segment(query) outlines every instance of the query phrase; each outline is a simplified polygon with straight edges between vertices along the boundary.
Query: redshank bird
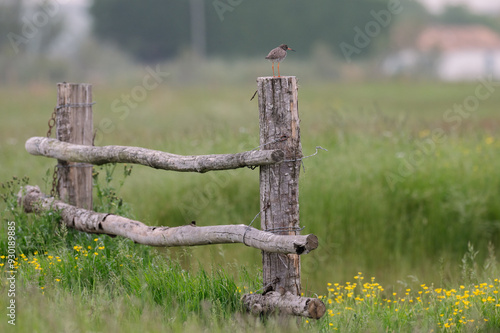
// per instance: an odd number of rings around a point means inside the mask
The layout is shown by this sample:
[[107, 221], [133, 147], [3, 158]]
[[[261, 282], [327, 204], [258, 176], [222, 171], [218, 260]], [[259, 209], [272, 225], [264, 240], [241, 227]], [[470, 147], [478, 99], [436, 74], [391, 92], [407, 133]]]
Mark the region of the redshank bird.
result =
[[278, 64], [278, 77], [280, 77], [279, 66], [281, 61], [282, 61], [286, 58], [287, 54], [287, 50], [295, 51], [287, 46], [286, 44], [281, 44], [281, 45], [277, 47], [270, 51], [266, 58], [272, 62], [273, 76], [274, 77], [275, 77], [274, 70], [274, 63], [277, 62]]

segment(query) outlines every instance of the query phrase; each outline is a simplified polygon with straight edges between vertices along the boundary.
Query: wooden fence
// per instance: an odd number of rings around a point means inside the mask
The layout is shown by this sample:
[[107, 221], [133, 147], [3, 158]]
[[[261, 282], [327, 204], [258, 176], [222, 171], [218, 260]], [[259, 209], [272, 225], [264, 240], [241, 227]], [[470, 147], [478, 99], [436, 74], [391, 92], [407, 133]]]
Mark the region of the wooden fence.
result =
[[[298, 111], [297, 83], [295, 77], [260, 77], [257, 79], [260, 121], [260, 149], [234, 154], [183, 156], [137, 147], [111, 146], [93, 147], [92, 102], [91, 86], [87, 84], [58, 83], [58, 104], [49, 123], [50, 128], [56, 124], [57, 140], [46, 137], [34, 137], [27, 140], [26, 148], [29, 153], [58, 159], [57, 176], [57, 190], [60, 200], [44, 195], [37, 186], [27, 186], [20, 191], [19, 200], [27, 212], [37, 212], [53, 209], [59, 210], [63, 221], [67, 226], [86, 232], [123, 236], [142, 244], [153, 246], [188, 246], [214, 244], [239, 243], [262, 250], [263, 262], [263, 294], [245, 294], [241, 301], [254, 314], [264, 314], [276, 311], [318, 319], [325, 314], [325, 305], [318, 299], [301, 296], [300, 256], [317, 248], [319, 239], [314, 235], [300, 235], [299, 220], [299, 175], [302, 157]], [[246, 225], [226, 225], [199, 227], [193, 224], [177, 227], [153, 227], [118, 215], [92, 212], [92, 166], [108, 163], [135, 163], [159, 169], [188, 172], [202, 172], [260, 166], [260, 203], [261, 231]]]

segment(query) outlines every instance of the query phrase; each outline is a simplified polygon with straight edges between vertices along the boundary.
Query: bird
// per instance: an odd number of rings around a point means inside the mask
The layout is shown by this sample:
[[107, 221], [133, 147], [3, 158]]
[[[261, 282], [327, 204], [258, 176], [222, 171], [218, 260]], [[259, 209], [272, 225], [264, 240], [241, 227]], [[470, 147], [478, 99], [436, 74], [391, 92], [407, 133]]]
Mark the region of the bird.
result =
[[287, 46], [286, 44], [281, 44], [281, 45], [277, 47], [270, 51], [268, 55], [264, 58], [269, 60], [272, 62], [273, 76], [274, 77], [275, 77], [274, 70], [274, 63], [277, 62], [278, 64], [278, 77], [280, 77], [279, 66], [280, 62], [284, 60], [286, 58], [287, 54], [287, 50], [295, 51]]

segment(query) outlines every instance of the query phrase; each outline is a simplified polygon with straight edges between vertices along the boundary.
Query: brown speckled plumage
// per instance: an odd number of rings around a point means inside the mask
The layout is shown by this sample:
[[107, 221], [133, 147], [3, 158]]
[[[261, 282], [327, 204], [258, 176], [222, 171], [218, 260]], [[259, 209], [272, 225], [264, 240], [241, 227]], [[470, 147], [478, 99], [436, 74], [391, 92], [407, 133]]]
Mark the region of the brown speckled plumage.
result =
[[287, 50], [295, 51], [290, 48], [285, 44], [281, 44], [281, 45], [277, 47], [270, 51], [266, 58], [272, 62], [273, 76], [274, 77], [275, 77], [274, 70], [274, 63], [277, 62], [278, 64], [278, 77], [280, 77], [279, 66], [280, 62], [284, 60], [286, 58], [287, 54]]

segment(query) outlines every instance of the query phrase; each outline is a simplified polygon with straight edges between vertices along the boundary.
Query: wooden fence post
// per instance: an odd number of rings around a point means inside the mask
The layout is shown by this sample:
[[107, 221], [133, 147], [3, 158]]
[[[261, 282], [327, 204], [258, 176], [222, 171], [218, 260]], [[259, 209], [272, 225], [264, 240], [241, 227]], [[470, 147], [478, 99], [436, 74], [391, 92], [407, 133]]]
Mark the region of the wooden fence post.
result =
[[[85, 145], [93, 145], [92, 90], [90, 84], [58, 83], [58, 90], [56, 120], [57, 139], [64, 142]], [[60, 199], [78, 207], [92, 210], [92, 165], [58, 160], [58, 184], [57, 189]]]
[[[301, 163], [302, 151], [301, 147], [298, 108], [297, 85], [296, 76], [278, 78], [268, 77], [261, 77], [257, 78], [260, 116], [260, 144], [262, 149], [279, 149], [284, 151], [284, 160], [281, 164], [260, 166], [260, 195], [261, 229], [280, 235], [299, 235], [299, 174]], [[276, 291], [289, 292], [294, 295], [300, 295], [301, 291], [300, 268], [300, 256], [295, 254], [283, 254], [271, 253], [263, 251], [263, 284], [266, 291], [272, 290]]]

